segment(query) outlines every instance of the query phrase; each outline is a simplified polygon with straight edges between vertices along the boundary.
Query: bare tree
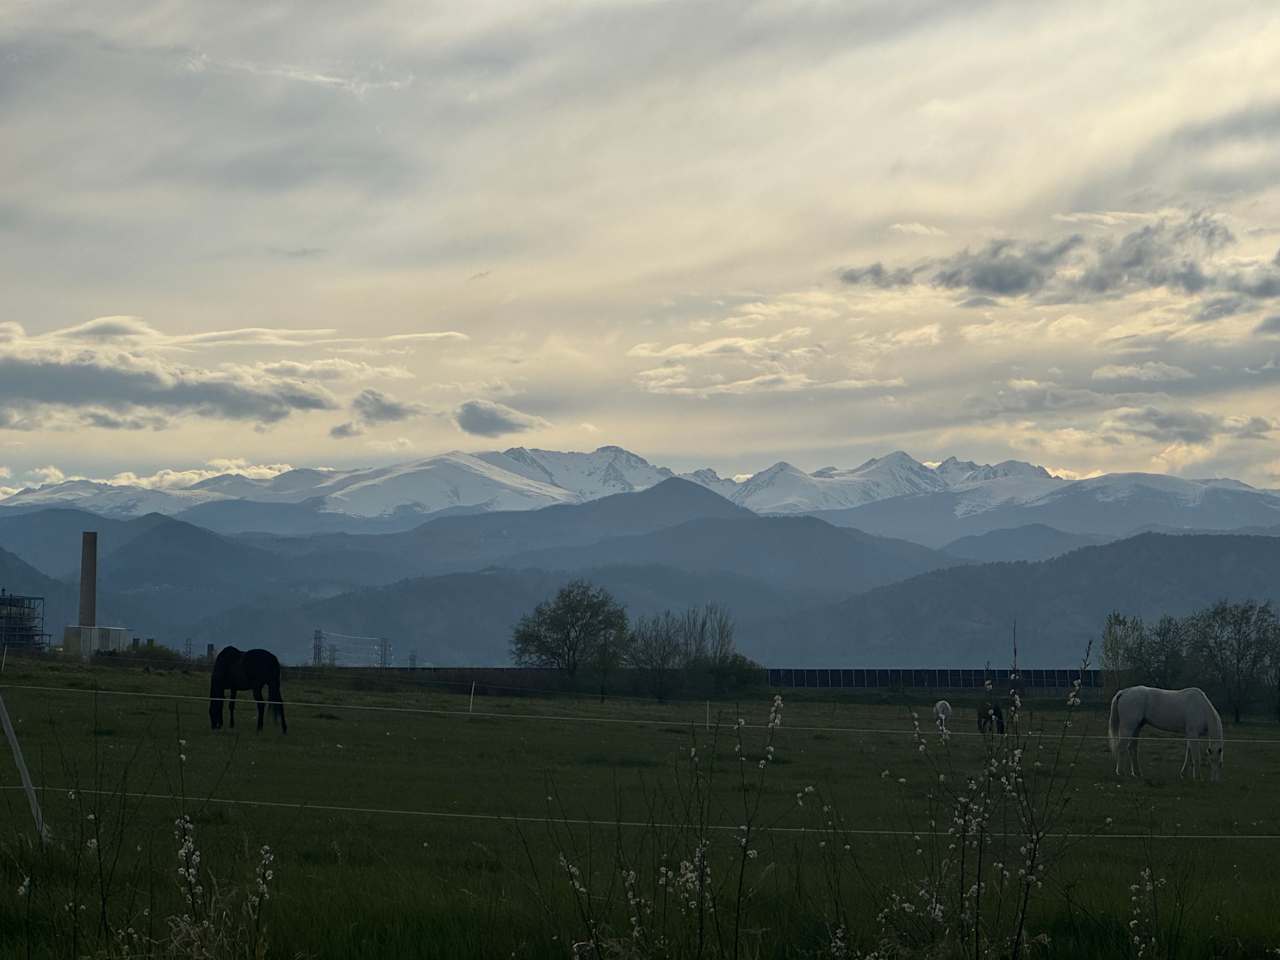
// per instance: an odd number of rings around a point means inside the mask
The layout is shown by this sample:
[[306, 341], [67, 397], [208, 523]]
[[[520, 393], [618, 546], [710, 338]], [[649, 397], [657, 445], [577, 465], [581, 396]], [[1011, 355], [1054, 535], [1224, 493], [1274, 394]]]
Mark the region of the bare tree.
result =
[[727, 609], [717, 604], [708, 604], [703, 611], [703, 621], [706, 625], [708, 666], [714, 680], [716, 692], [721, 692], [738, 657], [735, 642], [735, 628], [733, 618]]
[[520, 665], [551, 667], [564, 671], [570, 678], [575, 677], [583, 663], [592, 666], [600, 673], [602, 694], [606, 676], [624, 657], [627, 632], [626, 612], [608, 592], [583, 580], [574, 580], [563, 587], [552, 601], [539, 604], [532, 613], [521, 618], [514, 631], [511, 646], [513, 660]]
[[678, 618], [669, 611], [649, 617], [640, 617], [635, 621], [629, 653], [629, 665], [643, 673], [653, 695], [662, 701], [670, 691], [683, 655], [682, 644], [682, 618]]
[[1104, 671], [1110, 676], [1111, 686], [1117, 688], [1121, 687], [1122, 673], [1131, 661], [1131, 651], [1140, 640], [1143, 629], [1141, 619], [1128, 617], [1116, 612], [1109, 614], [1104, 626], [1102, 645], [1102, 663]]

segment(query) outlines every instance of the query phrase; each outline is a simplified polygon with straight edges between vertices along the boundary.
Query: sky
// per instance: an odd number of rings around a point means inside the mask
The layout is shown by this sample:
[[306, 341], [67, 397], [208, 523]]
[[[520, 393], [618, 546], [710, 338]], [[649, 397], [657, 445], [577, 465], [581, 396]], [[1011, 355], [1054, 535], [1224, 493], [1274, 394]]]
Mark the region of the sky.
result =
[[453, 449], [626, 447], [674, 470], [711, 466], [730, 476], [784, 459], [809, 470], [903, 449], [920, 459], [1031, 460], [1069, 477], [1119, 469], [1223, 477], [1280, 487], [1280, 7], [1256, 3], [755, 2], [731, 0], [469, 3], [16, 3], [0, 5], [0, 489], [77, 475], [169, 484], [230, 468], [266, 476], [287, 464], [339, 466], [405, 461]]

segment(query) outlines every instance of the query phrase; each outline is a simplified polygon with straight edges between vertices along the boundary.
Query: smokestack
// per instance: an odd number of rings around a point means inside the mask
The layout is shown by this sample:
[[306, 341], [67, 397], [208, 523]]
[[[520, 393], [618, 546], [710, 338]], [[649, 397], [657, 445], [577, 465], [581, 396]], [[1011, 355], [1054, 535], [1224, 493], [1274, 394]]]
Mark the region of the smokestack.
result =
[[84, 531], [82, 537], [82, 548], [79, 617], [79, 626], [96, 627], [97, 533], [93, 531]]

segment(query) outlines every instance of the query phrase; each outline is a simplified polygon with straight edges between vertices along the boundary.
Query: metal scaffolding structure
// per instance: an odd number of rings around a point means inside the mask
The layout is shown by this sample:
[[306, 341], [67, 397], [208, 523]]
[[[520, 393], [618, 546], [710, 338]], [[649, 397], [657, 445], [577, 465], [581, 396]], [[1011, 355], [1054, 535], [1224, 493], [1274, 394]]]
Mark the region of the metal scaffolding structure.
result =
[[23, 647], [42, 650], [48, 645], [50, 636], [45, 630], [45, 598], [15, 595], [0, 589], [0, 647], [6, 646]]

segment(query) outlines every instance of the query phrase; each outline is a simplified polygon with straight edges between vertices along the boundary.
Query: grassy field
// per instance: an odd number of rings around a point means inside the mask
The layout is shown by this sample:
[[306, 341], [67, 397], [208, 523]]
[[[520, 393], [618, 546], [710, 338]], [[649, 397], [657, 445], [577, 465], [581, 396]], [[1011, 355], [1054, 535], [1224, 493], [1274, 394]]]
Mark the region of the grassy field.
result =
[[[697, 703], [608, 700], [566, 696], [478, 697], [470, 714], [466, 693], [370, 672], [286, 672], [288, 736], [271, 727], [255, 735], [252, 702], [240, 701], [236, 730], [209, 731], [203, 671], [96, 667], [9, 659], [2, 689], [53, 834], [47, 851], [33, 845], [30, 815], [10, 759], [0, 762], [0, 957], [122, 955], [129, 927], [157, 942], [173, 938], [167, 918], [189, 911], [180, 890], [174, 821], [189, 814], [201, 857], [202, 905], [243, 947], [259, 925], [270, 957], [568, 957], [571, 943], [594, 937], [601, 956], [644, 956], [628, 937], [633, 914], [649, 929], [681, 930], [666, 953], [691, 954], [689, 924], [710, 924], [703, 955], [723, 949], [728, 928], [739, 956], [837, 956], [874, 947], [895, 892], [910, 899], [937, 873], [955, 803], [942, 799], [990, 760], [988, 742], [955, 735], [945, 745], [925, 720], [925, 750], [912, 735], [911, 709], [926, 717], [930, 700], [787, 697], [780, 728], [769, 730], [770, 692], [734, 702]], [[1145, 748], [1146, 779], [1120, 782], [1112, 775], [1101, 702], [1087, 699], [1064, 735], [1064, 699], [1026, 703], [1022, 727], [1048, 736], [1023, 735], [1028, 777], [1045, 801], [1042, 884], [1031, 885], [1026, 956], [1134, 956], [1132, 886], [1151, 868], [1155, 901], [1140, 900], [1139, 927], [1158, 941], [1144, 956], [1259, 957], [1280, 946], [1280, 885], [1270, 881], [1280, 846], [1280, 741], [1274, 722], [1229, 726], [1224, 783], [1180, 782], [1181, 741], [1151, 736]], [[676, 870], [702, 842], [717, 898], [715, 914], [661, 903], [660, 869]], [[895, 938], [903, 956], [960, 956], [899, 909]], [[270, 898], [253, 916], [242, 903], [254, 891], [264, 843], [272, 848]], [[973, 731], [974, 704], [952, 695], [957, 734]], [[993, 839], [989, 856], [1011, 862], [1020, 839]], [[625, 869], [639, 874], [633, 890], [654, 903], [628, 906]], [[991, 828], [1017, 835], [1005, 808]], [[746, 847], [735, 830], [750, 823]]]

